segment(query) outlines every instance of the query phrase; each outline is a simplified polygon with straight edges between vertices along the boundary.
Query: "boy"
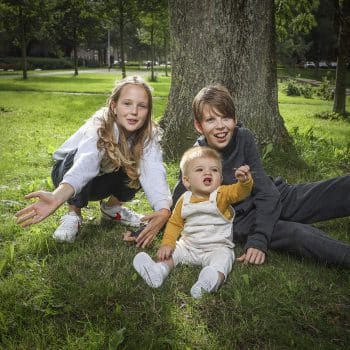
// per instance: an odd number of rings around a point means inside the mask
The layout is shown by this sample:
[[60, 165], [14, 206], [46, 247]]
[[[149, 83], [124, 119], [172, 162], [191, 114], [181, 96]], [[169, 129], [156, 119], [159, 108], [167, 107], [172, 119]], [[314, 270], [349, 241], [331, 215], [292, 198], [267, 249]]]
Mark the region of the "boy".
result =
[[[173, 212], [167, 224], [161, 245], [157, 253], [158, 263], [154, 262], [149, 255], [143, 252], [136, 255], [133, 263], [135, 268], [148, 285], [154, 288], [160, 287], [172, 268], [180, 263], [199, 265], [203, 266], [197, 281], [191, 288], [191, 295], [195, 298], [200, 298], [204, 292], [212, 292], [217, 290], [227, 277], [231, 270], [234, 259], [232, 236], [232, 223], [234, 215], [230, 204], [241, 201], [249, 195], [254, 184], [250, 173], [249, 166], [245, 165], [238, 168], [235, 172], [235, 177], [239, 182], [221, 187], [222, 177], [221, 160], [219, 154], [214, 150], [208, 147], [193, 147], [185, 152], [180, 163], [183, 183], [187, 190], [177, 203]], [[181, 233], [181, 239], [177, 240]]]
[[[237, 122], [234, 103], [230, 94], [226, 88], [220, 85], [213, 85], [203, 88], [193, 100], [194, 124], [196, 129], [202, 136], [197, 140], [196, 145], [201, 146], [208, 146], [218, 151], [222, 157], [223, 177], [223, 184], [231, 184], [234, 180], [230, 170], [242, 164], [249, 164], [251, 170], [254, 175], [254, 188], [251, 195], [245, 201], [234, 206], [236, 217], [233, 223], [233, 241], [244, 243], [244, 253], [237, 259], [246, 263], [257, 264], [264, 264], [268, 249], [286, 251], [327, 263], [350, 267], [350, 245], [331, 238], [319, 229], [308, 224], [350, 215], [350, 179], [349, 175], [314, 183], [289, 185], [280, 176], [274, 181], [267, 176], [263, 168], [253, 135], [248, 129], [239, 126]], [[180, 180], [173, 191], [173, 204], [178, 199], [185, 189]]]

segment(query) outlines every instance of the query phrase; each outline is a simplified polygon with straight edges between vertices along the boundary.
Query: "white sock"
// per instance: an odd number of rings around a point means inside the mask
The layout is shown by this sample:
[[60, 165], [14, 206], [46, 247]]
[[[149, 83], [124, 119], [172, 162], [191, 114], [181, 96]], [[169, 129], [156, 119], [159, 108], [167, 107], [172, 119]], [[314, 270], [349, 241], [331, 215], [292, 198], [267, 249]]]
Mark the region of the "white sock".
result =
[[133, 261], [133, 265], [136, 270], [149, 286], [153, 288], [157, 288], [160, 287], [169, 273], [170, 269], [166, 263], [162, 262], [155, 263], [148, 254], [144, 252], [139, 252], [135, 257]]
[[221, 282], [220, 279], [219, 274], [214, 268], [210, 266], [205, 266], [201, 271], [198, 278], [197, 282], [192, 286], [191, 290], [191, 294], [194, 298], [198, 298], [202, 297], [203, 293], [208, 293], [216, 291], [218, 287], [219, 287]]

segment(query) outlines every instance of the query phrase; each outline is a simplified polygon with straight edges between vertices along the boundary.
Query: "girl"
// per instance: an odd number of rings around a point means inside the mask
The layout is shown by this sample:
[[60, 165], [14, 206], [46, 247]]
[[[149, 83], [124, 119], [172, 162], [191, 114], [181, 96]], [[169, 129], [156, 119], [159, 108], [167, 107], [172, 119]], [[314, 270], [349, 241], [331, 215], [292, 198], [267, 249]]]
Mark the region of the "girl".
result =
[[57, 240], [61, 241], [74, 242], [82, 222], [81, 209], [91, 200], [101, 200], [109, 197], [107, 202], [101, 202], [101, 212], [107, 217], [131, 226], [139, 226], [141, 219], [139, 215], [122, 206], [123, 202], [130, 201], [142, 185], [151, 206], [156, 211], [141, 220], [147, 221], [147, 225], [136, 240], [137, 246], [146, 247], [152, 242], [155, 236], [166, 222], [170, 214], [171, 198], [162, 161], [162, 155], [159, 143], [159, 132], [151, 119], [152, 111], [152, 97], [150, 87], [138, 76], [123, 79], [117, 84], [108, 100], [108, 106], [100, 109], [52, 155], [56, 161], [52, 171], [52, 178], [56, 189], [52, 192], [38, 191], [26, 195], [25, 199], [38, 198], [36, 202], [16, 213], [17, 223], [26, 226], [38, 223], [50, 215], [67, 200], [68, 206], [68, 213], [61, 218], [61, 223], [52, 236]]

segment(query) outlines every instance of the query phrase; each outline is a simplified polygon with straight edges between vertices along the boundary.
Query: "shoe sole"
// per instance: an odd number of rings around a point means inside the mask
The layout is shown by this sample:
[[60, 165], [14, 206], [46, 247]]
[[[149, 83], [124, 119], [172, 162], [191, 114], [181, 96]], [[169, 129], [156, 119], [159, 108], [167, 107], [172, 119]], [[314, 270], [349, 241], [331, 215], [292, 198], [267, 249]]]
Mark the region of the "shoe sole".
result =
[[74, 242], [77, 237], [78, 233], [74, 236], [75, 237], [71, 239], [63, 238], [55, 236], [55, 234], [52, 235], [53, 239], [57, 242], [63, 243], [65, 242], [70, 243], [74, 243]]
[[102, 217], [106, 220], [109, 221], [120, 223], [124, 225], [133, 227], [138, 228], [140, 225], [140, 223], [134, 223], [127, 221], [126, 221], [122, 219], [118, 220], [114, 217], [109, 215], [101, 210]]
[[52, 235], [53, 239], [57, 242], [63, 243], [65, 242], [70, 243], [74, 243], [78, 235], [81, 228], [81, 224], [79, 224], [78, 227], [78, 231], [74, 236], [73, 238], [69, 239], [65, 238], [61, 238], [61, 237], [55, 235], [55, 231]]

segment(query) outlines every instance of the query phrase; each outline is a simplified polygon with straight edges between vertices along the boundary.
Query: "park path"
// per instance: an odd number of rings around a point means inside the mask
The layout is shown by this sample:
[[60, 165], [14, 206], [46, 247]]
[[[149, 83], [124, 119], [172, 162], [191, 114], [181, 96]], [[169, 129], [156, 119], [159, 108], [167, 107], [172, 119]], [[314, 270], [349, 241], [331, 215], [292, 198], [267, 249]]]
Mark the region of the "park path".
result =
[[[36, 71], [29, 73], [29, 76], [50, 76], [67, 74], [72, 73], [70, 74], [74, 75], [74, 70], [58, 70], [56, 71]], [[106, 73], [114, 75], [121, 73], [121, 70], [113, 68], [109, 70], [108, 68], [98, 68], [94, 69], [81, 69], [77, 72], [82, 73], [89, 73], [93, 74], [102, 73]], [[302, 83], [306, 83], [315, 86], [321, 85], [321, 81], [312, 79], [300, 78], [291, 78], [297, 81]], [[129, 76], [131, 71], [133, 73], [136, 75], [144, 76], [148, 75], [151, 71], [139, 70], [126, 71]], [[0, 75], [0, 79], [3, 78], [11, 78], [15, 75], [22, 74], [22, 71], [16, 71], [12, 74], [8, 74]], [[346, 95], [350, 97], [350, 88], [346, 88]], [[334, 86], [330, 87], [334, 89]], [[288, 77], [283, 77], [284, 79]]]
[[[36, 70], [28, 72], [28, 77], [35, 76], [50, 76], [59, 75], [70, 74], [74, 75], [74, 69], [70, 70], [66, 70], [44, 71]], [[109, 70], [108, 68], [98, 68], [94, 69], [79, 69], [78, 72], [79, 74], [84, 73], [98, 74], [99, 73], [110, 74], [112, 75], [121, 74], [121, 70], [113, 68]], [[136, 74], [134, 75], [145, 76], [151, 73], [150, 71], [138, 70], [126, 70], [127, 75]], [[6, 74], [0, 74], [0, 79], [12, 78], [15, 76], [22, 76], [22, 71], [14, 71]]]
[[[302, 83], [306, 83], [315, 86], [319, 86], [322, 82], [318, 80], [309, 79], [303, 78], [293, 78], [297, 81]], [[348, 87], [346, 90], [346, 95], [349, 96], [350, 96], [350, 90]], [[336, 88], [333, 86], [329, 87], [334, 90]]]

